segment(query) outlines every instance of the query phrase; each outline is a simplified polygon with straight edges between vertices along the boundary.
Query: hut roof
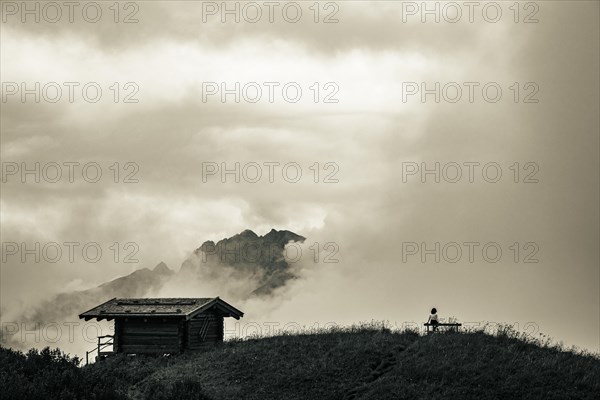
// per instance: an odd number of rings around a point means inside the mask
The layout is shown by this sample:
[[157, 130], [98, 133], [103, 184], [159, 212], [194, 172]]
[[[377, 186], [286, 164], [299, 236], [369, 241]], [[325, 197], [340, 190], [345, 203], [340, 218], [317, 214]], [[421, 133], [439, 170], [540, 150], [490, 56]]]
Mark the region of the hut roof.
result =
[[219, 298], [114, 298], [87, 311], [79, 315], [78, 317], [86, 320], [93, 319], [101, 320], [105, 319], [109, 320], [120, 317], [180, 317], [190, 319], [195, 315], [213, 308], [219, 311], [225, 316], [229, 316], [238, 319], [243, 316], [243, 313]]

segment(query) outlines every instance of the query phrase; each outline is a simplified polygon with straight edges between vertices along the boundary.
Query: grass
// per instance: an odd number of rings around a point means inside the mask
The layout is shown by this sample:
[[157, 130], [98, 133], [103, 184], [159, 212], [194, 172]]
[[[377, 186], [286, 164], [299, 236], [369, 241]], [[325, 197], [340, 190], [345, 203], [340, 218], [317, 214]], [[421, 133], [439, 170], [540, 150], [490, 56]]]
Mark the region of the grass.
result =
[[600, 390], [600, 358], [596, 355], [552, 344], [547, 338], [533, 339], [508, 328], [501, 328], [493, 334], [477, 331], [438, 334], [422, 336], [413, 331], [394, 332], [379, 324], [371, 323], [353, 327], [306, 331], [301, 333], [230, 341], [210, 351], [166, 357], [136, 356], [116, 356], [78, 369], [79, 360], [48, 349], [41, 352], [31, 351], [26, 355], [2, 347], [0, 354], [0, 393], [12, 399], [60, 398], [71, 399], [228, 399], [237, 398], [250, 399], [440, 399], [444, 398], [471, 399], [595, 399]]

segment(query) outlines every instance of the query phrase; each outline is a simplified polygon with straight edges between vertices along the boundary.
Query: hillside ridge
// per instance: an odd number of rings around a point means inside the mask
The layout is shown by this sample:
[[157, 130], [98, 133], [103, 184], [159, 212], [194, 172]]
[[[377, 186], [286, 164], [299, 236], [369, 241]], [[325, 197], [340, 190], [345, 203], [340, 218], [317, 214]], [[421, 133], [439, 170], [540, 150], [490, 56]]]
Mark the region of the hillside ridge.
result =
[[[503, 328], [493, 335], [478, 331], [422, 335], [414, 331], [393, 331], [380, 324], [373, 324], [284, 334], [277, 336], [228, 341], [208, 351], [170, 356], [114, 356], [79, 369], [58, 355], [39, 355], [33, 354], [34, 365], [27, 367], [28, 358], [9, 349], [1, 349], [1, 389], [10, 398], [33, 398], [36, 390], [51, 396], [54, 390], [60, 390], [61, 398], [101, 398], [146, 400], [189, 399], [218, 400], [241, 398], [249, 400], [268, 399], [304, 400], [313, 399], [367, 400], [428, 399], [571, 399], [592, 400], [600, 390], [600, 355], [568, 349]], [[61, 380], [64, 386], [56, 389], [56, 380]], [[52, 364], [48, 371], [39, 371], [47, 364]]]

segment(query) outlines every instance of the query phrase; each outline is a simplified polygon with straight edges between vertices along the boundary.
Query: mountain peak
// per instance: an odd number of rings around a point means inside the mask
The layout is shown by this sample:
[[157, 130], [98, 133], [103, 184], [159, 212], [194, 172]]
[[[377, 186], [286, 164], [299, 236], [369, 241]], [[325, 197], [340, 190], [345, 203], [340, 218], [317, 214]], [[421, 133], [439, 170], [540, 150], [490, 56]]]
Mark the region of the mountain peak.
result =
[[174, 272], [162, 261], [154, 267], [153, 272], [161, 274], [169, 274], [172, 272]]
[[277, 231], [276, 229], [272, 229], [269, 233], [264, 236], [264, 241], [271, 242], [280, 243], [283, 245], [287, 244], [290, 241], [303, 242], [306, 238], [293, 232], [286, 230]]
[[251, 230], [247, 229], [245, 230], [239, 234], [241, 237], [245, 238], [249, 238], [253, 239], [258, 238], [258, 235]]
[[271, 229], [265, 236], [259, 236], [249, 228], [229, 238], [224, 238], [216, 243], [210, 240], [206, 241], [198, 248], [194, 252], [190, 259], [183, 262], [180, 271], [192, 271], [196, 273], [203, 273], [199, 267], [204, 265], [210, 268], [228, 267], [235, 268], [237, 273], [247, 273], [253, 276], [260, 275], [259, 281], [255, 295], [267, 294], [275, 288], [283, 285], [289, 280], [295, 278], [283, 254], [286, 245], [291, 241], [303, 242], [306, 238], [287, 230], [281, 230]]

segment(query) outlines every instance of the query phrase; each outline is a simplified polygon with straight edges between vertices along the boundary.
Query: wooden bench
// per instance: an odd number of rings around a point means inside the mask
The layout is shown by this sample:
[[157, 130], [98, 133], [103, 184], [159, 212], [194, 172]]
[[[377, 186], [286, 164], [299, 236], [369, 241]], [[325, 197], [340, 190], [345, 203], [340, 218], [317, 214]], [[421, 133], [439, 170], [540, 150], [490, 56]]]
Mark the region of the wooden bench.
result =
[[[426, 327], [426, 331], [427, 333], [431, 333], [443, 331], [458, 331], [458, 328], [462, 326], [462, 324], [460, 323], [436, 323], [438, 324], [425, 323], [424, 326]], [[441, 326], [443, 329], [439, 329]]]

